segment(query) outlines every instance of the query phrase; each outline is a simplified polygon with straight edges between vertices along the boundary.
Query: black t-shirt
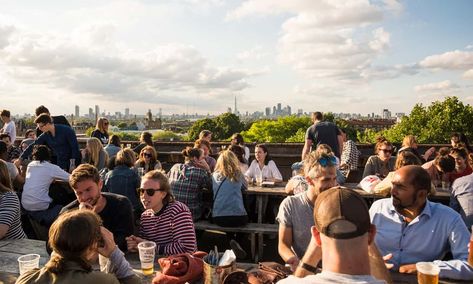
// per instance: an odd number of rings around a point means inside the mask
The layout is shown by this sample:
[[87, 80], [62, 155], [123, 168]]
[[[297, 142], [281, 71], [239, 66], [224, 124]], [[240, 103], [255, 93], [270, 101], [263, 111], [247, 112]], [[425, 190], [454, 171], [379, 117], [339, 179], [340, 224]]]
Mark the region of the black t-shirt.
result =
[[328, 144], [332, 149], [336, 156], [340, 157], [340, 153], [338, 139], [338, 135], [341, 135], [341, 132], [335, 124], [331, 122], [324, 121], [322, 122], [318, 122], [308, 128], [306, 133], [305, 140], [310, 139], [314, 145], [312, 149], [313, 151], [320, 144]]
[[108, 133], [102, 133], [100, 130], [96, 129], [91, 133], [91, 137], [95, 137], [99, 139], [102, 143], [104, 145], [106, 145], [108, 142], [109, 137]]
[[[115, 242], [122, 251], [127, 251], [127, 244], [125, 238], [133, 234], [134, 233], [133, 216], [131, 202], [124, 196], [111, 193], [103, 192], [102, 196], [106, 198], [107, 202], [105, 208], [98, 214], [101, 218], [103, 222], [103, 226], [113, 233]], [[60, 213], [62, 213], [72, 209], [77, 209], [79, 205], [78, 200], [75, 200], [63, 208]]]

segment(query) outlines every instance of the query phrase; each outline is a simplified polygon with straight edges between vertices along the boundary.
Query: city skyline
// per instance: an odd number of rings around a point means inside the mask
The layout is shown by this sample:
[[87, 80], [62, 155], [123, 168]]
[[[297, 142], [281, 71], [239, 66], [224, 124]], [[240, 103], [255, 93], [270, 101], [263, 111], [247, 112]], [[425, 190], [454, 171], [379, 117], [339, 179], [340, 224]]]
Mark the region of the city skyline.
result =
[[473, 5], [472, 1], [397, 1], [393, 0], [311, 1], [278, 1], [250, 0], [246, 1], [186, 0], [163, 2], [122, 0], [118, 1], [20, 1], [1, 1], [0, 24], [0, 88], [1, 108], [9, 109], [14, 114], [32, 113], [38, 105], [45, 104], [52, 113], [75, 114], [75, 105], [79, 105], [81, 115], [97, 105], [113, 114], [128, 108], [129, 113], [146, 113], [149, 108], [167, 115], [174, 113], [220, 114], [233, 107], [237, 99], [239, 112], [266, 112], [266, 107], [276, 105], [291, 106], [294, 114], [300, 109], [308, 112], [317, 110], [336, 113], [380, 113], [386, 108], [395, 113], [408, 113], [417, 102], [426, 104], [454, 95], [465, 103], [473, 104], [473, 19], [470, 15]]

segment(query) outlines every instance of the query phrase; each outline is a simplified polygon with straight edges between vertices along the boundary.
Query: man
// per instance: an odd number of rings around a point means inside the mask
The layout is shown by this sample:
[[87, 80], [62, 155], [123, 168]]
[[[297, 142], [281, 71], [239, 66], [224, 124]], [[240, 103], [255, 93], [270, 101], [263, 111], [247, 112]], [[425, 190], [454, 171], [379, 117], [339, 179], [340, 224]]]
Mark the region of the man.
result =
[[7, 144], [3, 141], [0, 140], [0, 160], [3, 160], [7, 165], [8, 170], [10, 177], [11, 180], [14, 187], [17, 188], [17, 186], [24, 183], [24, 178], [19, 172], [17, 167], [12, 163], [7, 161], [8, 159], [8, 148]]
[[15, 146], [12, 142], [11, 138], [10, 138], [9, 134], [5, 133], [1, 133], [3, 134], [0, 134], [0, 140], [6, 143], [7, 147], [7, 161], [10, 162], [14, 161], [15, 159], [19, 158], [22, 152], [20, 148]]
[[[68, 121], [63, 115], [57, 116], [51, 116], [49, 110], [43, 105], [41, 105], [35, 109], [35, 113], [36, 117], [38, 117], [42, 114], [45, 113], [52, 117], [51, 118], [54, 124], [67, 125], [65, 126], [71, 127], [71, 126]], [[37, 128], [36, 129], [36, 137], [39, 137], [43, 132], [41, 129]]]
[[0, 129], [0, 133], [4, 133], [8, 134], [13, 144], [16, 140], [16, 128], [15, 123], [11, 120], [10, 115], [10, 111], [6, 110], [2, 110], [0, 113], [1, 120], [2, 120], [4, 124], [2, 128]]
[[334, 155], [314, 151], [308, 156], [304, 162], [306, 179], [309, 185], [308, 190], [298, 195], [286, 197], [282, 202], [279, 208], [279, 212], [276, 219], [279, 224], [279, 237], [278, 250], [281, 258], [295, 270], [300, 260], [304, 254], [309, 244], [311, 237], [309, 227], [314, 225], [313, 213], [314, 209], [314, 204], [318, 195], [323, 191], [336, 185], [336, 159]]
[[80, 163], [81, 156], [76, 135], [73, 129], [64, 125], [53, 124], [51, 117], [47, 114], [43, 113], [34, 120], [37, 126], [43, 133], [21, 154], [20, 158], [15, 161], [15, 165], [19, 167], [22, 161], [28, 158], [31, 154], [32, 150], [35, 145], [47, 145], [52, 150], [53, 154], [52, 163], [56, 164], [63, 169], [70, 172], [74, 169], [76, 165]]
[[[314, 218], [315, 226], [311, 227], [312, 238], [306, 253], [296, 271], [295, 275], [279, 282], [282, 283], [387, 283], [376, 279], [371, 275], [377, 275], [381, 279], [389, 279], [389, 274], [379, 254], [371, 256], [369, 246], [373, 242], [376, 231], [375, 226], [371, 225], [368, 208], [362, 197], [357, 193], [347, 188], [335, 187], [320, 193], [315, 203]], [[318, 272], [315, 266], [322, 258], [323, 265], [322, 272], [316, 275], [308, 275], [308, 273], [314, 274]], [[294, 276], [307, 276], [301, 279]], [[370, 266], [373, 262], [373, 268], [372, 272]]]
[[[440, 268], [440, 278], [445, 278], [469, 280], [473, 279], [473, 268], [467, 264], [468, 252], [468, 246], [470, 235], [460, 215], [450, 208], [441, 204], [431, 202], [427, 200], [431, 185], [431, 179], [426, 170], [419, 166], [410, 165], [402, 167], [396, 171], [393, 179], [391, 192], [392, 198], [382, 199], [375, 202], [370, 209], [371, 221], [378, 228], [375, 240], [376, 244], [387, 261], [391, 262], [392, 269], [397, 270], [402, 273], [416, 273], [415, 263], [423, 261], [434, 261]], [[454, 259], [446, 261], [441, 260], [449, 250]]]
[[340, 131], [336, 125], [331, 122], [323, 121], [323, 114], [320, 112], [314, 112], [311, 118], [314, 124], [308, 128], [306, 132], [305, 139], [305, 144], [302, 153], [302, 161], [304, 158], [311, 150], [311, 148], [315, 143], [315, 147], [321, 144], [328, 144], [332, 149], [336, 156], [340, 158], [343, 144], [343, 138]]
[[453, 182], [451, 194], [450, 199], [450, 207], [459, 212], [467, 227], [467, 228], [471, 228], [473, 225], [473, 174], [469, 174], [471, 175], [464, 176], [457, 179]]
[[60, 213], [76, 208], [92, 210], [100, 216], [103, 222], [104, 227], [111, 231], [117, 244], [122, 251], [126, 251], [127, 247], [125, 237], [132, 235], [134, 231], [132, 209], [130, 201], [124, 196], [111, 193], [101, 193], [103, 182], [99, 176], [98, 170], [93, 166], [89, 164], [82, 164], [73, 171], [69, 178], [69, 183], [78, 199], [65, 206]]

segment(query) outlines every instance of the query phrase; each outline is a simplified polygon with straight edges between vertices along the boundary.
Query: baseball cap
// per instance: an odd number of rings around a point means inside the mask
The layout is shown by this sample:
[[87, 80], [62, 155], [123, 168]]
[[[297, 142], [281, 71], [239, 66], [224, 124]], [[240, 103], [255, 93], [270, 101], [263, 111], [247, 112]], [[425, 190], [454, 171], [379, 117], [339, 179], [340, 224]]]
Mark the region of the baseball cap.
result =
[[369, 210], [366, 203], [360, 195], [354, 191], [350, 189], [342, 187], [334, 187], [319, 194], [315, 203], [314, 212], [315, 226], [319, 232], [331, 238], [338, 239], [349, 239], [361, 236], [369, 230], [371, 222], [370, 221]]

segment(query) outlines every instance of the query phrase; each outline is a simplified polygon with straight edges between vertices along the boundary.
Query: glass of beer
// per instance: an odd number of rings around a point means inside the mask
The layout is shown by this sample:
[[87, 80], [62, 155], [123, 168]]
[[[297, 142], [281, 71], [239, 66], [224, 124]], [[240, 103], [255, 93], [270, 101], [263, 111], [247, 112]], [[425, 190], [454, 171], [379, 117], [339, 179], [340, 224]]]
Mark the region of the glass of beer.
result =
[[144, 275], [149, 275], [153, 274], [154, 270], [154, 263], [155, 255], [156, 243], [151, 241], [143, 241], [138, 244], [139, 255], [142, 271]]
[[417, 264], [416, 262], [417, 275], [417, 279], [419, 284], [438, 284], [439, 278], [440, 267], [432, 262], [418, 262]]
[[473, 267], [473, 226], [471, 227], [472, 233], [470, 238], [469, 247], [469, 254], [468, 261], [469, 265]]

